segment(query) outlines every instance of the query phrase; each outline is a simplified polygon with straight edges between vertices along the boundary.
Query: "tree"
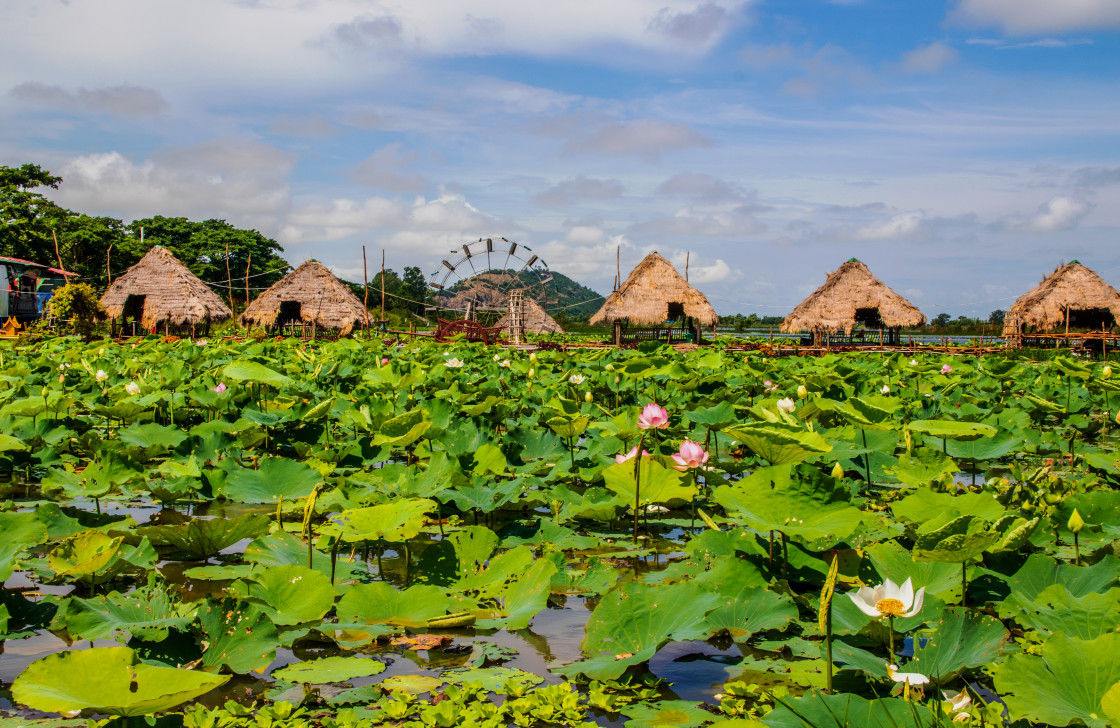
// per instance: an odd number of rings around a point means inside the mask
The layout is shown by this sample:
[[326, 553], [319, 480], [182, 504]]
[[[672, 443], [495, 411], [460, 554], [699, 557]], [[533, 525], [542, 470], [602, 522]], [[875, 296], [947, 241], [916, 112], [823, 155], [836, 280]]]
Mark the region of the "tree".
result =
[[66, 284], [55, 291], [48, 303], [50, 314], [60, 320], [68, 320], [70, 329], [88, 342], [91, 338], [97, 321], [105, 319], [107, 313], [93, 288], [87, 283]]
[[[62, 179], [34, 164], [25, 164], [17, 168], [0, 166], [0, 255], [28, 259], [42, 263], [55, 260], [50, 220], [65, 214], [64, 210], [45, 198], [41, 193], [31, 191], [43, 187], [57, 189]], [[43, 254], [50, 251], [49, 258]]]
[[424, 315], [424, 305], [428, 298], [428, 288], [422, 272], [418, 267], [410, 266], [405, 268], [399, 295], [408, 300], [403, 302], [412, 311], [420, 315]]
[[988, 318], [988, 323], [997, 326], [1002, 327], [1005, 320], [1006, 313], [1003, 309], [998, 309], [991, 312]]
[[951, 320], [950, 315], [946, 313], [939, 313], [931, 322], [931, 326], [942, 327], [948, 326]]

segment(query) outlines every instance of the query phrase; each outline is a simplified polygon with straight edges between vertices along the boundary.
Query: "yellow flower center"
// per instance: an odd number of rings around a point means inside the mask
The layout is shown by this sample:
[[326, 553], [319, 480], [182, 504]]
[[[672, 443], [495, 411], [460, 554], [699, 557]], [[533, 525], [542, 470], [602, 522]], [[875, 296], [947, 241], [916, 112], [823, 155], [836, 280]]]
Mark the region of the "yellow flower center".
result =
[[875, 605], [877, 610], [884, 616], [901, 616], [905, 611], [905, 606], [900, 600], [891, 598], [879, 600]]

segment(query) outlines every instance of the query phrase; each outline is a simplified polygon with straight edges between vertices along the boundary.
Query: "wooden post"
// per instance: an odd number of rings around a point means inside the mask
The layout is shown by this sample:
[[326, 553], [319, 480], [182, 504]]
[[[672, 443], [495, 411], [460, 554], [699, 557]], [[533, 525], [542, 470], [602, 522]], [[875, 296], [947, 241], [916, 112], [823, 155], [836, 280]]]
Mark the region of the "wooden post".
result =
[[690, 252], [686, 250], [686, 273], [685, 278], [687, 284], [689, 277], [689, 270]]
[[225, 263], [227, 271], [227, 296], [229, 300], [231, 309], [232, 310], [234, 304], [232, 296], [232, 284], [230, 267], [229, 262], [229, 244], [227, 239], [225, 246]]
[[621, 334], [622, 326], [621, 319], [617, 319], [613, 322], [612, 329], [612, 343], [616, 346], [621, 345], [622, 333]]
[[620, 274], [620, 246], [616, 246], [616, 274], [614, 290], [616, 291], [619, 290], [621, 281]]
[[381, 269], [381, 312], [380, 319], [383, 323], [385, 320], [385, 249], [383, 248], [382, 264]]
[[114, 244], [110, 244], [109, 248], [107, 249], [106, 256], [106, 268], [108, 283], [110, 287], [112, 282], [111, 276], [110, 259], [110, 254]]
[[60, 254], [57, 236], [55, 231], [52, 227], [52, 236], [54, 240], [54, 245], [59, 266], [59, 269], [63, 275], [67, 285], [69, 284], [69, 275], [66, 271], [64, 266], [63, 266]]
[[[1070, 309], [1068, 305], [1065, 308], [1065, 333], [1068, 337], [1069, 331]], [[56, 249], [57, 247], [57, 241], [56, 243]]]
[[249, 301], [249, 288], [248, 284], [249, 278], [249, 274], [251, 263], [251, 251], [248, 255], [247, 262], [244, 285], [245, 287], [245, 292], [246, 308], [248, 307]]
[[369, 293], [368, 282], [368, 274], [366, 254], [366, 246], [362, 245], [363, 255], [363, 273], [364, 295], [363, 307], [365, 312], [365, 320], [366, 338], [368, 339], [370, 334], [369, 327], [368, 298]]

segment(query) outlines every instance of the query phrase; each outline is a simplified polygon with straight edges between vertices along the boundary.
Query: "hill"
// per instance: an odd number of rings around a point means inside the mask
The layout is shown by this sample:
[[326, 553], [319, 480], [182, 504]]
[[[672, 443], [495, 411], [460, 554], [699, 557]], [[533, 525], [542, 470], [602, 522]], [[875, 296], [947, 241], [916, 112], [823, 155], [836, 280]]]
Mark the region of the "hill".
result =
[[437, 295], [441, 300], [441, 305], [456, 308], [462, 308], [470, 298], [489, 308], [504, 308], [509, 291], [519, 287], [525, 289], [527, 296], [534, 299], [554, 317], [561, 309], [569, 320], [586, 321], [599, 309], [603, 302], [603, 296], [560, 273], [552, 273], [552, 280], [542, 284], [535, 273], [524, 271], [519, 273], [511, 269], [503, 271], [479, 274], [458, 283]]

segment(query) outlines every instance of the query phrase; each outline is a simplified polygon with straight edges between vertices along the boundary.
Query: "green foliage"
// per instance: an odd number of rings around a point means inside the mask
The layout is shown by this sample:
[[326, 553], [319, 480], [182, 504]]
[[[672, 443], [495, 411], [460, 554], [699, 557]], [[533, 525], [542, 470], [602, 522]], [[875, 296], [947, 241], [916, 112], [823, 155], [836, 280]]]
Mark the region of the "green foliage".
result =
[[92, 335], [97, 322], [104, 319], [107, 313], [94, 289], [88, 283], [71, 283], [61, 287], [55, 291], [49, 302], [50, 315], [68, 322], [69, 331], [86, 338]]

